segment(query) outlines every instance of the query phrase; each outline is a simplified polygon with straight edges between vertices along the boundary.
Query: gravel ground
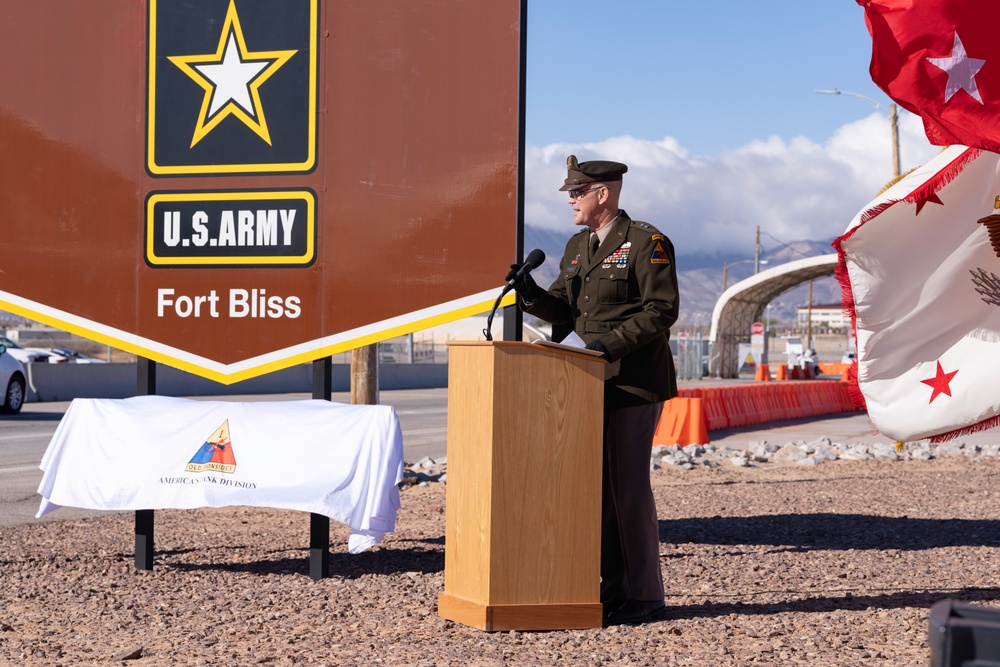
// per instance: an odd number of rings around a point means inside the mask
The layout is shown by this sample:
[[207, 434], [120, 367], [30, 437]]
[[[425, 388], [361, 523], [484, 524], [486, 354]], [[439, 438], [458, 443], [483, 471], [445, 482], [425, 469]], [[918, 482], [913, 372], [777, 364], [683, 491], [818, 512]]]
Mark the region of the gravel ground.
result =
[[405, 488], [396, 531], [371, 552], [347, 555], [345, 529], [332, 528], [331, 577], [316, 583], [308, 578], [308, 516], [253, 507], [157, 512], [157, 566], [151, 573], [134, 570], [132, 514], [122, 513], [91, 519], [0, 528], [0, 665], [452, 665], [466, 667], [501, 665], [926, 665], [929, 659], [927, 611], [934, 602], [947, 596], [991, 605], [1000, 599], [1000, 506], [995, 502], [1000, 460], [961, 456], [928, 460], [837, 460], [815, 467], [764, 464], [747, 467], [724, 464], [687, 470], [669, 465], [651, 472], [659, 508], [668, 612], [663, 620], [644, 625], [577, 631], [486, 633], [437, 617], [436, 596], [443, 589], [445, 485], [436, 482]]

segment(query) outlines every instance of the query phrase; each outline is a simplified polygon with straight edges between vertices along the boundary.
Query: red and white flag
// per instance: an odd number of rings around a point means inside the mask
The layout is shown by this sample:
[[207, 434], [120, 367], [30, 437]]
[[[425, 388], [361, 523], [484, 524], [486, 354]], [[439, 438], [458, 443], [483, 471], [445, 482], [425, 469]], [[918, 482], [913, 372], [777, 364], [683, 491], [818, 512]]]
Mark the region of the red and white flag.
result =
[[864, 7], [866, 22], [873, 41], [873, 50], [870, 71], [873, 81], [891, 98], [908, 110], [922, 117], [927, 137], [935, 145], [959, 144], [1000, 152], [1000, 42], [997, 31], [998, 10], [995, 4], [986, 0], [856, 0]]
[[843, 287], [845, 305], [854, 315], [858, 353], [858, 385], [874, 427], [899, 442], [926, 438], [943, 439], [1000, 425], [1000, 255], [1000, 154], [954, 145], [895, 184], [858, 214], [844, 235], [834, 242], [840, 257], [837, 273]]

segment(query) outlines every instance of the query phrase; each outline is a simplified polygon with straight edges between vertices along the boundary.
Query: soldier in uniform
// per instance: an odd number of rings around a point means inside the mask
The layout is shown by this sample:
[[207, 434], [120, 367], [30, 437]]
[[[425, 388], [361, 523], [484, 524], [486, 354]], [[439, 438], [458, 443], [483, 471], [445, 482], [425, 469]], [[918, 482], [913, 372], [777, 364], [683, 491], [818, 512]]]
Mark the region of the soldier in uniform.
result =
[[[596, 350], [611, 364], [604, 392], [601, 594], [607, 624], [643, 622], [658, 617], [664, 607], [664, 592], [659, 560], [658, 524], [649, 475], [651, 444], [664, 401], [677, 395], [675, 371], [668, 343], [669, 329], [678, 317], [678, 291], [673, 244], [652, 225], [631, 219], [618, 205], [626, 164], [608, 161], [580, 161], [569, 155], [566, 180], [560, 190], [568, 193], [575, 224], [584, 228], [569, 240], [560, 263], [560, 274], [547, 291], [540, 288], [529, 275], [515, 285], [521, 309], [553, 324], [553, 331], [575, 331], [589, 349]], [[509, 280], [520, 265], [514, 265]]]

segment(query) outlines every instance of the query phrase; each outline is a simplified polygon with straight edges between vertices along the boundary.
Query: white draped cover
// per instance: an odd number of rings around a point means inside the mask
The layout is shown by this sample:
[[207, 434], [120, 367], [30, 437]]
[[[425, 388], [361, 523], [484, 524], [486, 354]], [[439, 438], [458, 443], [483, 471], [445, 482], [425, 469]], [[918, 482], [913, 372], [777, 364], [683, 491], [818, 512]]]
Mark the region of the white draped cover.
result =
[[319, 400], [271, 402], [200, 401], [158, 396], [145, 396], [126, 399], [74, 399], [60, 423], [42, 459], [43, 478], [38, 491], [42, 498], [37, 517], [62, 506], [104, 510], [181, 509], [243, 505], [297, 510], [321, 514], [352, 528], [348, 549], [355, 554], [380, 542], [386, 532], [393, 532], [400, 501], [398, 486], [403, 474], [402, 434], [397, 417], [391, 406], [348, 405]]

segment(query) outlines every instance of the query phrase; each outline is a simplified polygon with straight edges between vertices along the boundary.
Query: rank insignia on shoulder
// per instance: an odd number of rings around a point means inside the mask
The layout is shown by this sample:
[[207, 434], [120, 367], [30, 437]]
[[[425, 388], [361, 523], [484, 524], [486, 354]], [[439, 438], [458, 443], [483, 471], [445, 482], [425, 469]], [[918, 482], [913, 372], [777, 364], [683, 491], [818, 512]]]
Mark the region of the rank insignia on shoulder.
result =
[[657, 240], [651, 256], [650, 262], [653, 264], [670, 264], [670, 260], [662, 245], [659, 240]]

